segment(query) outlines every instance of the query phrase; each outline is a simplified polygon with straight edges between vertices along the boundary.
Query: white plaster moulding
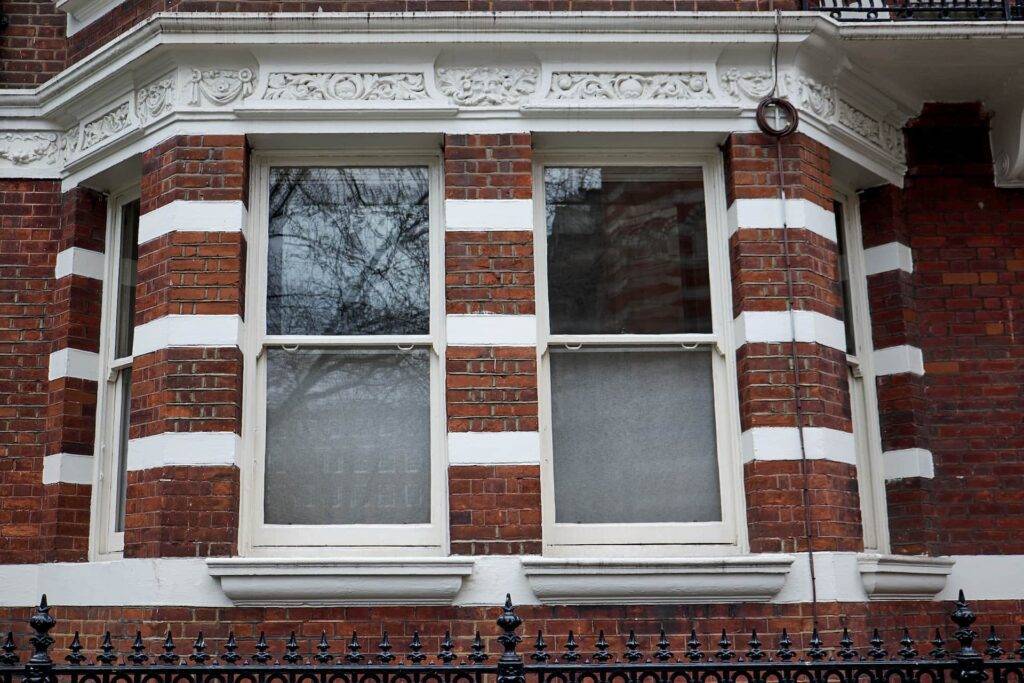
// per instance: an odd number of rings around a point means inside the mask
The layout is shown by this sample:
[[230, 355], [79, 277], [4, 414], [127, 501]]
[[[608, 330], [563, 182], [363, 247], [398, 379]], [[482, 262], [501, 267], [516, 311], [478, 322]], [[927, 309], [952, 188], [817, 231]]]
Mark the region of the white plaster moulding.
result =
[[239, 347], [243, 332], [243, 321], [239, 315], [190, 315], [174, 314], [159, 318], [134, 328], [133, 355], [137, 356], [172, 347], [197, 346], [220, 347]]
[[866, 593], [871, 600], [889, 600], [932, 599], [942, 591], [946, 585], [948, 576], [952, 573], [955, 560], [950, 557], [902, 556], [898, 555], [863, 555], [858, 558], [858, 567]]
[[534, 200], [526, 199], [494, 200], [481, 199], [467, 200], [455, 200], [449, 199], [444, 202], [445, 214], [445, 226], [447, 231], [464, 231], [517, 230], [533, 231]]
[[97, 353], [68, 347], [52, 352], [49, 357], [48, 379], [51, 381], [60, 378], [68, 377], [94, 381], [98, 380], [99, 357]]
[[843, 321], [815, 311], [796, 310], [791, 312], [787, 311], [746, 311], [739, 314], [734, 321], [734, 334], [737, 347], [747, 343], [779, 343], [792, 341], [795, 335], [797, 342], [817, 343], [845, 352], [846, 344], [845, 327]]
[[540, 436], [538, 432], [450, 432], [448, 436], [448, 456], [450, 465], [503, 465], [540, 464]]
[[67, 29], [66, 34], [69, 38], [103, 16], [111, 10], [121, 4], [121, 0], [58, 0], [55, 4], [56, 9], [67, 14]]
[[245, 204], [240, 201], [217, 201], [175, 200], [139, 217], [139, 245], [175, 231], [222, 232], [245, 232], [248, 218]]
[[45, 456], [43, 462], [42, 483], [46, 485], [60, 483], [91, 485], [93, 480], [93, 466], [94, 460], [93, 456], [67, 453], [58, 453]]
[[535, 315], [473, 314], [448, 314], [446, 318], [447, 342], [449, 346], [537, 346], [537, 324]]
[[474, 558], [447, 557], [443, 558], [402, 558], [321, 560], [317, 559], [211, 558], [206, 561], [210, 575], [218, 579], [226, 596], [237, 606], [319, 606], [402, 605], [450, 605], [462, 586], [464, 579], [473, 572]]
[[928, 450], [921, 448], [910, 448], [886, 451], [882, 454], [882, 459], [885, 481], [891, 481], [912, 478], [924, 478], [931, 479], [935, 477], [934, 469], [933, 454]]
[[544, 604], [684, 604], [726, 602], [768, 602], [780, 591], [795, 558], [791, 555], [771, 555], [766, 554], [721, 558], [598, 559], [524, 557], [522, 562], [525, 574], [537, 598]]
[[[761, 461], [797, 461], [801, 459], [800, 442], [800, 431], [795, 427], [754, 427], [741, 433], [741, 450], [742, 462]], [[803, 427], [803, 432], [805, 453], [808, 459], [819, 460], [830, 460], [856, 466], [856, 448], [853, 434], [834, 429], [817, 427]]]
[[910, 247], [898, 242], [885, 243], [864, 249], [865, 273], [868, 276], [895, 270], [902, 270], [908, 273], [913, 273], [913, 253]]
[[834, 213], [806, 199], [786, 199], [784, 206], [782, 200], [774, 198], [758, 198], [748, 199], [743, 198], [734, 200], [728, 208], [727, 217], [730, 235], [741, 229], [778, 229], [783, 227], [783, 220], [788, 228], [803, 228], [834, 242], [838, 239]]
[[907, 345], [900, 345], [873, 350], [874, 371], [876, 376], [884, 376], [908, 373], [919, 375], [925, 374], [922, 350], [918, 347]]
[[104, 253], [77, 247], [72, 247], [58, 252], [56, 257], [54, 278], [59, 279], [73, 275], [99, 280], [103, 280], [105, 268], [105, 257]]
[[127, 462], [126, 466], [129, 471], [136, 471], [171, 466], [226, 466], [237, 465], [241, 460], [241, 437], [233, 432], [166, 432], [160, 434], [129, 440], [127, 450]]

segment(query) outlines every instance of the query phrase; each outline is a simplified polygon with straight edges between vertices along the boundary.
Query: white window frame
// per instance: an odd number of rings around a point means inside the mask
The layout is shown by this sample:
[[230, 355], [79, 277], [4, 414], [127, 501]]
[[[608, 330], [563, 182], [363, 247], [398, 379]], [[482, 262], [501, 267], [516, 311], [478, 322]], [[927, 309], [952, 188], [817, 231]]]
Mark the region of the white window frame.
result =
[[[537, 357], [540, 410], [543, 552], [555, 556], [679, 556], [702, 554], [737, 554], [747, 546], [739, 444], [738, 395], [734, 343], [731, 333], [732, 304], [723, 162], [719, 153], [705, 149], [650, 149], [625, 152], [557, 151], [535, 153], [534, 171], [536, 282], [538, 337]], [[696, 345], [711, 348], [712, 370], [722, 520], [718, 522], [682, 523], [567, 524], [556, 522], [551, 408], [550, 345], [591, 346], [645, 345], [662, 346]], [[705, 199], [713, 331], [709, 334], [591, 335], [550, 335], [544, 173], [548, 167], [666, 166], [702, 168]]]
[[118, 558], [123, 555], [124, 533], [116, 530], [118, 499], [118, 461], [122, 421], [130, 418], [121, 412], [120, 371], [132, 367], [133, 355], [115, 358], [117, 329], [118, 279], [120, 265], [121, 235], [124, 207], [141, 197], [137, 185], [111, 195], [108, 200], [105, 240], [105, 264], [102, 294], [97, 399], [97, 417], [94, 452], [94, 467], [91, 508], [90, 558], [97, 560]]
[[[448, 537], [446, 441], [443, 246], [443, 167], [439, 152], [362, 150], [344, 153], [296, 152], [254, 153], [251, 158], [251, 170], [245, 334], [244, 339], [244, 422], [243, 453], [247, 454], [241, 467], [240, 554], [250, 556], [365, 556], [410, 555], [433, 556], [446, 554]], [[268, 525], [263, 522], [264, 513], [266, 370], [266, 349], [271, 346], [294, 345], [325, 349], [411, 346], [430, 349], [430, 407], [431, 413], [430, 520], [427, 524], [331, 525]], [[415, 166], [427, 168], [429, 187], [429, 231], [430, 333], [425, 335], [399, 335], [319, 336], [266, 334], [266, 312], [270, 168], [299, 166], [322, 167], [366, 167]]]
[[860, 212], [859, 198], [854, 192], [836, 189], [835, 201], [843, 207], [843, 224], [842, 235], [849, 280], [850, 306], [852, 320], [844, 323], [853, 325], [854, 353], [846, 355], [850, 375], [859, 376], [863, 397], [863, 406], [857, 407], [857, 397], [853, 387], [848, 387], [856, 453], [858, 486], [865, 550], [888, 553], [890, 544], [876, 381], [873, 360], [873, 343]]

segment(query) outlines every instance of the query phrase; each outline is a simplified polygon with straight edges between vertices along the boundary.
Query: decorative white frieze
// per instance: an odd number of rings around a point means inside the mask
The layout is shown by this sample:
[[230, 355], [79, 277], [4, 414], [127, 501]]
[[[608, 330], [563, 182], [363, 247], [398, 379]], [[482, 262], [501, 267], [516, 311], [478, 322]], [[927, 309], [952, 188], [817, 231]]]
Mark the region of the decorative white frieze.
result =
[[536, 91], [539, 72], [538, 69], [529, 67], [514, 67], [510, 68], [494, 66], [490, 67], [443, 68], [436, 70], [435, 78], [438, 88], [452, 103], [462, 107], [503, 106], [517, 106]]
[[552, 75], [550, 89], [547, 98], [555, 100], [604, 100], [611, 101], [634, 100], [668, 100], [681, 101], [713, 98], [707, 73], [702, 71], [658, 73], [604, 72], [557, 72]]
[[83, 133], [81, 143], [81, 150], [84, 151], [94, 147], [128, 128], [131, 124], [131, 110], [129, 101], [123, 101], [119, 105], [83, 125]]
[[140, 123], [145, 124], [160, 117], [173, 109], [175, 101], [176, 83], [175, 73], [173, 72], [136, 91], [136, 113]]
[[771, 91], [775, 82], [771, 71], [766, 69], [762, 70], [748, 70], [742, 71], [738, 68], [730, 68], [720, 75], [720, 81], [723, 92], [733, 100], [738, 101], [745, 98], [749, 100], [758, 101], [768, 95]]
[[901, 158], [905, 155], [902, 131], [892, 124], [876, 119], [843, 99], [839, 99], [837, 109], [837, 120], [839, 124], [859, 136], [880, 147], [891, 155]]
[[52, 165], [57, 162], [58, 154], [58, 134], [45, 132], [7, 132], [0, 134], [0, 160], [4, 160], [15, 166], [21, 167], [33, 165]]
[[322, 100], [345, 101], [410, 101], [428, 98], [424, 75], [419, 73], [271, 73], [262, 100]]
[[831, 118], [836, 112], [836, 97], [835, 90], [831, 85], [818, 83], [808, 77], [786, 74], [785, 81], [788, 95], [793, 103], [800, 108], [812, 112], [820, 117]]
[[246, 68], [229, 70], [219, 69], [203, 69], [193, 68], [186, 88], [188, 92], [189, 104], [193, 106], [199, 106], [205, 102], [218, 106], [223, 106], [240, 99], [244, 99], [253, 93], [257, 76], [256, 69]]
[[78, 152], [80, 144], [79, 134], [80, 130], [79, 126], [76, 124], [60, 135], [59, 140], [59, 151], [62, 162], [66, 163]]

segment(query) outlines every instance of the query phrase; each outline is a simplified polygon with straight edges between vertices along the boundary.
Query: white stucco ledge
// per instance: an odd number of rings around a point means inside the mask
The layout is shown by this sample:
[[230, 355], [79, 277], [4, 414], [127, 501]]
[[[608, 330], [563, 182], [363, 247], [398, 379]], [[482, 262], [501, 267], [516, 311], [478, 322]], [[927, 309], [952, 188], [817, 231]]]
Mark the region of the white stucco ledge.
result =
[[858, 557], [858, 567], [866, 593], [871, 600], [900, 600], [915, 599], [930, 600], [935, 598], [944, 588], [955, 563], [954, 559], [950, 557], [910, 556], [865, 554]]
[[450, 605], [462, 586], [463, 580], [473, 572], [474, 560], [470, 558], [449, 558], [372, 558], [368, 559], [268, 558], [211, 558], [206, 561], [209, 574], [218, 579], [226, 596], [237, 606], [356, 606], [379, 605]]
[[522, 563], [528, 582], [542, 604], [675, 604], [721, 602], [768, 602], [781, 590], [794, 560], [794, 556], [765, 554], [734, 557], [697, 558], [599, 559], [524, 557]]

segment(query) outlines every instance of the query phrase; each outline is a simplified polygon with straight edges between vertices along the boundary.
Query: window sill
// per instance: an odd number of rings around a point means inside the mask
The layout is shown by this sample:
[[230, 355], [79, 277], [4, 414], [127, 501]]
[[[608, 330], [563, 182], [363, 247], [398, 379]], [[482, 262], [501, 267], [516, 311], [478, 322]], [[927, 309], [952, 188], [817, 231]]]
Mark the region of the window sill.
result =
[[526, 576], [537, 598], [544, 604], [675, 604], [717, 602], [768, 602], [782, 589], [795, 557], [789, 555], [766, 555], [733, 557], [693, 558], [603, 559], [529, 557], [522, 560]]
[[462, 586], [464, 578], [473, 573], [473, 558], [376, 558], [370, 559], [258, 558], [213, 558], [206, 560], [209, 573], [220, 581], [222, 590], [237, 606], [354, 606], [377, 605], [449, 605]]
[[953, 558], [943, 557], [885, 555], [860, 555], [857, 561], [863, 585], [870, 600], [932, 599], [943, 589], [955, 563]]

